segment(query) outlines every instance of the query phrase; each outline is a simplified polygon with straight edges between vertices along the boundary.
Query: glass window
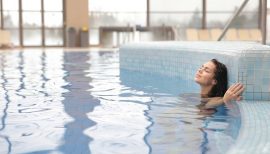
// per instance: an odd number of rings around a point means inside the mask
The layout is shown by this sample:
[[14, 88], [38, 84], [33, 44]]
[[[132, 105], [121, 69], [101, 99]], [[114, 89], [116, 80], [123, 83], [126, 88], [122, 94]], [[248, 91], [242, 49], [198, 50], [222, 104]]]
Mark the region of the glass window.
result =
[[13, 11], [11, 12], [7, 11], [3, 11], [3, 18], [4, 28], [18, 28], [19, 26], [19, 12], [13, 12]]
[[6, 28], [6, 30], [8, 30], [10, 32], [11, 36], [11, 41], [13, 45], [18, 46], [20, 45], [19, 36], [19, 29], [10, 29]]
[[202, 0], [188, 0], [188, 3], [187, 1], [171, 0], [165, 0], [167, 1], [161, 0], [151, 0], [153, 1], [150, 1], [151, 8], [150, 6], [151, 12], [159, 11], [168, 12], [192, 12], [196, 10], [202, 11]]
[[[52, 46], [63, 45], [63, 25], [64, 27], [63, 20], [63, 0], [0, 0], [2, 7], [0, 6], [1, 11], [3, 16], [0, 19], [0, 25], [3, 25], [3, 28], [8, 29], [11, 33], [11, 38], [14, 45], [37, 46], [42, 46], [42, 37], [43, 39], [42, 33], [44, 27], [44, 31], [45, 45]], [[22, 40], [23, 44], [20, 44], [21, 40], [20, 33], [23, 32], [23, 36]], [[20, 13], [22, 18], [22, 23], [19, 23]], [[42, 15], [44, 15], [44, 25], [42, 25]], [[19, 8], [22, 8], [22, 12], [19, 12]], [[42, 5], [44, 8], [44, 12], [42, 12]], [[21, 30], [20, 29], [20, 25], [22, 25]]]
[[19, 1], [17, 0], [2, 0], [3, 6], [3, 10], [12, 11], [18, 11], [19, 9]]
[[2, 10], [2, 6], [1, 3], [2, 5], [2, 0], [0, 0], [0, 29], [2, 29], [2, 12], [1, 14]]
[[45, 36], [45, 46], [61, 46], [64, 44], [63, 39], [63, 0], [47, 0], [42, 2], [44, 2], [44, 18]]
[[137, 1], [131, 0], [92, 0], [89, 4], [89, 23], [90, 27], [89, 32], [89, 42], [91, 45], [95, 45], [100, 43], [99, 40], [99, 30], [98, 30], [100, 26], [131, 26], [133, 27], [135, 25], [146, 26], [146, 0], [135, 0]]
[[63, 45], [63, 30], [61, 29], [46, 29], [45, 32], [45, 39], [46, 37], [45, 44], [47, 46], [59, 46]]
[[45, 24], [44, 22], [46, 28], [51, 27], [51, 28], [54, 27], [54, 28], [59, 27], [57, 28], [63, 27], [63, 13], [61, 12], [62, 13], [58, 12], [45, 12], [44, 14], [45, 22], [44, 20]]
[[[207, 0], [207, 25], [210, 27], [223, 28], [225, 25], [234, 14], [240, 7], [243, 3], [245, 1], [241, 0], [225, 0], [227, 1], [219, 0]], [[231, 25], [231, 27], [238, 28], [257, 28], [258, 26], [258, 9], [259, 1], [257, 0], [250, 0], [246, 5], [240, 14], [235, 19]], [[221, 7], [216, 7], [218, 6], [223, 6]]]
[[97, 29], [90, 29], [89, 34], [89, 44], [94, 45], [98, 45], [100, 43], [99, 40], [99, 30]]
[[145, 12], [146, 10], [146, 0], [135, 0], [137, 1], [131, 0], [91, 0], [89, 3], [89, 11], [95, 11], [112, 12], [116, 12], [114, 11], [121, 12]]
[[243, 0], [225, 0], [227, 1], [221, 0], [207, 0], [207, 11], [220, 11], [233, 12], [237, 7], [239, 8], [243, 2]]
[[41, 13], [39, 12], [24, 12], [22, 13], [23, 17], [23, 27], [26, 28], [34, 28], [41, 27]]
[[192, 27], [201, 27], [201, 21], [200, 21], [202, 17], [201, 10], [202, 12], [202, 0], [188, 0], [188, 2], [184, 1], [174, 0], [166, 0], [168, 1], [160, 0], [153, 0], [155, 1], [150, 1], [150, 21], [152, 26], [160, 26], [164, 24], [167, 25], [181, 25], [181, 27], [187, 27], [185, 26]]
[[39, 29], [24, 29], [23, 32], [23, 37], [24, 35], [23, 41], [23, 45], [28, 46], [41, 46], [42, 42], [41, 37], [41, 30]]
[[184, 28], [185, 27], [200, 28], [201, 26], [202, 14], [199, 10], [195, 10], [197, 11], [186, 13], [177, 12], [167, 13], [152, 13], [150, 18], [151, 26], [163, 26], [161, 25], [170, 26], [179, 26], [179, 25]]
[[41, 9], [41, 0], [22, 0], [22, 10], [25, 11], [40, 11]]
[[[267, 38], [269, 41], [270, 37], [270, 16], [268, 13], [267, 18]], [[270, 3], [268, 0], [267, 5], [268, 10], [270, 7]], [[268, 45], [270, 43], [268, 40]], [[268, 12], [269, 14], [269, 11]]]
[[115, 1], [107, 0], [92, 0], [89, 4], [89, 8], [90, 14], [89, 12], [90, 20], [90, 27], [94, 27], [96, 28], [100, 26], [121, 26], [134, 25], [138, 25], [145, 26], [146, 24], [146, 0], [139, 0], [135, 1], [131, 0], [113, 0]]
[[62, 11], [63, 9], [63, 0], [44, 0], [44, 10], [47, 11]]
[[[220, 11], [233, 12], [238, 8], [241, 6], [244, 1], [242, 0], [211, 0], [207, 0], [207, 11]], [[245, 7], [243, 11], [253, 11], [258, 9], [258, 0], [249, 0]]]

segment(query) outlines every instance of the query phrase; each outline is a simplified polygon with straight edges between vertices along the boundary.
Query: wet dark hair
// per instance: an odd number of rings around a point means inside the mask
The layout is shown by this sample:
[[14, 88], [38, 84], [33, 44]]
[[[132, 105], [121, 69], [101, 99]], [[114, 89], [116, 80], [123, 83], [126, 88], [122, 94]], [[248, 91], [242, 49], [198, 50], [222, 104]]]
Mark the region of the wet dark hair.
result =
[[209, 93], [208, 92], [208, 97], [223, 97], [227, 90], [228, 84], [227, 70], [226, 66], [217, 60], [216, 59], [212, 59], [211, 62], [213, 62], [216, 67], [215, 71], [214, 72], [214, 78], [217, 82], [217, 84], [213, 86]]

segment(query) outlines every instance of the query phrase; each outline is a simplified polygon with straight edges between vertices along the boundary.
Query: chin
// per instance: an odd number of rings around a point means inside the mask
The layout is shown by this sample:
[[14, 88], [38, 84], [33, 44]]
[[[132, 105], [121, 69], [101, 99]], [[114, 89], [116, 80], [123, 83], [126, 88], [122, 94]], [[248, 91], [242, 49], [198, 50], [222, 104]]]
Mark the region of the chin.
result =
[[196, 83], [200, 84], [199, 80], [197, 80], [199, 79], [195, 77], [194, 80]]

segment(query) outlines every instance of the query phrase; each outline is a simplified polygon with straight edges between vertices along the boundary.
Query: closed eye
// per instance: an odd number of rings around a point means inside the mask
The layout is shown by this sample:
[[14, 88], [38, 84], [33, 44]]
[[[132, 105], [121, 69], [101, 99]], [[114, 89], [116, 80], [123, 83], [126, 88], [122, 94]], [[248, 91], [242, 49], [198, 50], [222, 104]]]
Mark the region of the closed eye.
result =
[[202, 70], [203, 70], [208, 73], [211, 73], [211, 71], [207, 66], [206, 68], [203, 64], [200, 68]]

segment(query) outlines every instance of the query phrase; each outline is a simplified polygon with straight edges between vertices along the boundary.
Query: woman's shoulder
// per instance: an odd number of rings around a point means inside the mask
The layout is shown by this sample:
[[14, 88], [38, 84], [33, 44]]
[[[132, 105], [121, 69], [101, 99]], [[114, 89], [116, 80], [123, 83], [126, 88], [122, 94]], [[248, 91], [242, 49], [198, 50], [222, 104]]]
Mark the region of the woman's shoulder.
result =
[[183, 93], [179, 95], [180, 98], [185, 101], [194, 104], [192, 103], [197, 104], [201, 102], [201, 98], [200, 94], [196, 93]]

